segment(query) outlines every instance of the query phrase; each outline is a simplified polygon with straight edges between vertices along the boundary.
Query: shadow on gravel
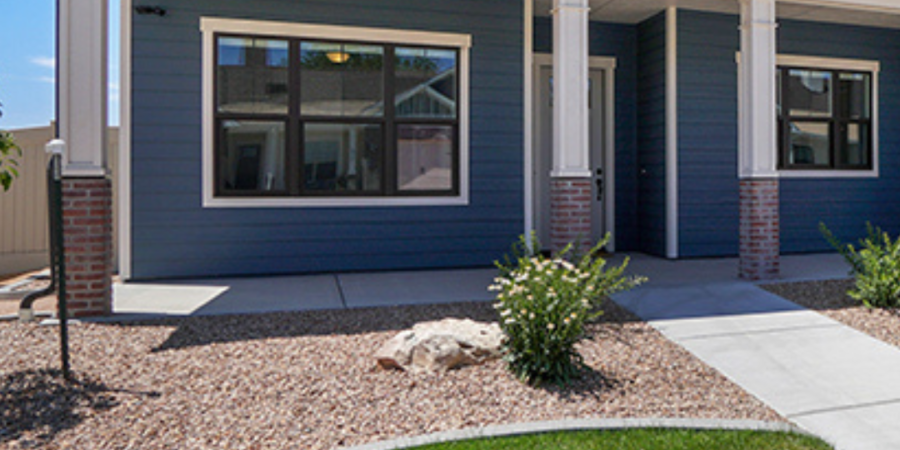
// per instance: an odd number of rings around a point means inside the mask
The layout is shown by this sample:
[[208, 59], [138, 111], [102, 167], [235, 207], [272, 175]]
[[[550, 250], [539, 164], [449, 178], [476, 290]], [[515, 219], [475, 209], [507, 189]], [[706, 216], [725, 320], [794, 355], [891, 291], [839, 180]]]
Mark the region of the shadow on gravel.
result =
[[87, 410], [105, 411], [113, 408], [119, 404], [110, 393], [114, 391], [104, 385], [87, 379], [77, 380], [71, 383], [65, 383], [60, 371], [44, 369], [12, 373], [0, 380], [0, 444], [25, 438], [18, 444], [23, 447], [37, 447], [50, 440], [61, 431], [72, 428], [82, 421]]
[[860, 307], [862, 303], [853, 299], [846, 293], [854, 288], [854, 279], [841, 279], [839, 280], [827, 280], [769, 284], [758, 286], [769, 292], [806, 308], [817, 311], [839, 310]]
[[[312, 336], [353, 335], [383, 332], [401, 332], [420, 322], [440, 320], [447, 318], [470, 319], [483, 322], [497, 321], [497, 315], [491, 302], [470, 302], [465, 303], [387, 307], [341, 310], [334, 310], [243, 315], [207, 316], [106, 323], [107, 326], [142, 327], [174, 327], [175, 329], [164, 342], [152, 350], [157, 352], [224, 343], [280, 338]], [[600, 323], [616, 326], [640, 319], [608, 300], [602, 308], [607, 312], [599, 318]]]

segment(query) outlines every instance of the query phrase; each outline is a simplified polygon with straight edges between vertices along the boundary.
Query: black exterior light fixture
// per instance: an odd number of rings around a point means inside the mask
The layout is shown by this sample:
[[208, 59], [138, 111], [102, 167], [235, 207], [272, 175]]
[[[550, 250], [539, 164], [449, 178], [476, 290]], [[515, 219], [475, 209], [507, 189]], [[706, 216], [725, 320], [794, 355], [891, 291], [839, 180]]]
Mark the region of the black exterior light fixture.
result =
[[141, 6], [135, 6], [135, 12], [139, 15], [156, 15], [162, 17], [166, 16], [167, 10], [159, 6], [147, 6], [143, 5]]

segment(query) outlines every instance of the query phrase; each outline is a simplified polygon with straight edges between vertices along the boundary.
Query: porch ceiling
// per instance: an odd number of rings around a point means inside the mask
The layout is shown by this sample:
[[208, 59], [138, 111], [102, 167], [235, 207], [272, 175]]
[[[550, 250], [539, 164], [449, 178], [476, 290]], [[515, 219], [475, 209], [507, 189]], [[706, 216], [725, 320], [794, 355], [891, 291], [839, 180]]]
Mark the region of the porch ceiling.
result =
[[[739, 0], [590, 0], [592, 20], [619, 23], [638, 23], [661, 11], [671, 4], [682, 8], [714, 12], [739, 14]], [[900, 7], [893, 13], [886, 10], [876, 10], [862, 7], [858, 9], [840, 8], [818, 4], [812, 0], [794, 0], [802, 3], [786, 2], [778, 2], [778, 17], [782, 19], [791, 19], [900, 29]], [[554, 0], [535, 0], [535, 15], [548, 17]]]

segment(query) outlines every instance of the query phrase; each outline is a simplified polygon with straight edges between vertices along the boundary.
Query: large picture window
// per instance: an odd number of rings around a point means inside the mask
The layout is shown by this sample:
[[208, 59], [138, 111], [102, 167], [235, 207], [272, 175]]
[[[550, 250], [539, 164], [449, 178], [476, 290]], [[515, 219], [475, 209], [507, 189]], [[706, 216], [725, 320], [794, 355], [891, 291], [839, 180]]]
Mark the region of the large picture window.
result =
[[861, 71], [783, 66], [778, 69], [778, 94], [777, 98], [780, 142], [779, 165], [782, 170], [829, 170], [848, 171], [871, 170], [874, 165], [874, 96], [873, 73]]
[[[443, 204], [442, 197], [453, 203], [466, 202], [468, 181], [465, 90], [469, 36], [419, 32], [390, 32], [385, 30], [203, 19], [207, 57], [205, 66], [208, 131], [204, 133], [208, 157], [204, 156], [204, 203], [213, 206], [296, 205]], [[368, 33], [380, 39], [365, 39]]]

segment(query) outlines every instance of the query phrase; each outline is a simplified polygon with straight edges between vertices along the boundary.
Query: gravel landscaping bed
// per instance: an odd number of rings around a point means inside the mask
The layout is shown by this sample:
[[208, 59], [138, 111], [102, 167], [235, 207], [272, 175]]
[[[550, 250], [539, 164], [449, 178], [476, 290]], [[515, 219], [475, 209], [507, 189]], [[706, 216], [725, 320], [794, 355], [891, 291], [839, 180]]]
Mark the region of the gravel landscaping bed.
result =
[[49, 369], [57, 367], [57, 328], [15, 323], [0, 323], [0, 447], [10, 448], [147, 449], [324, 449], [475, 426], [569, 418], [610, 417], [660, 417], [746, 419], [784, 421], [775, 412], [620, 308], [608, 303], [603, 321], [589, 327], [594, 338], [579, 347], [592, 371], [570, 388], [531, 389], [513, 378], [500, 361], [439, 374], [418, 374], [376, 370], [370, 355], [397, 332], [420, 321], [456, 317], [487, 321], [496, 319], [490, 303], [178, 319], [122, 324], [81, 324], [70, 327], [73, 367], [82, 383], [64, 387]]
[[854, 283], [852, 279], [835, 280], [773, 284], [760, 286], [766, 290], [807, 308], [817, 311], [833, 319], [888, 343], [900, 347], [900, 310], [870, 309], [848, 296], [847, 292], [853, 288]]

